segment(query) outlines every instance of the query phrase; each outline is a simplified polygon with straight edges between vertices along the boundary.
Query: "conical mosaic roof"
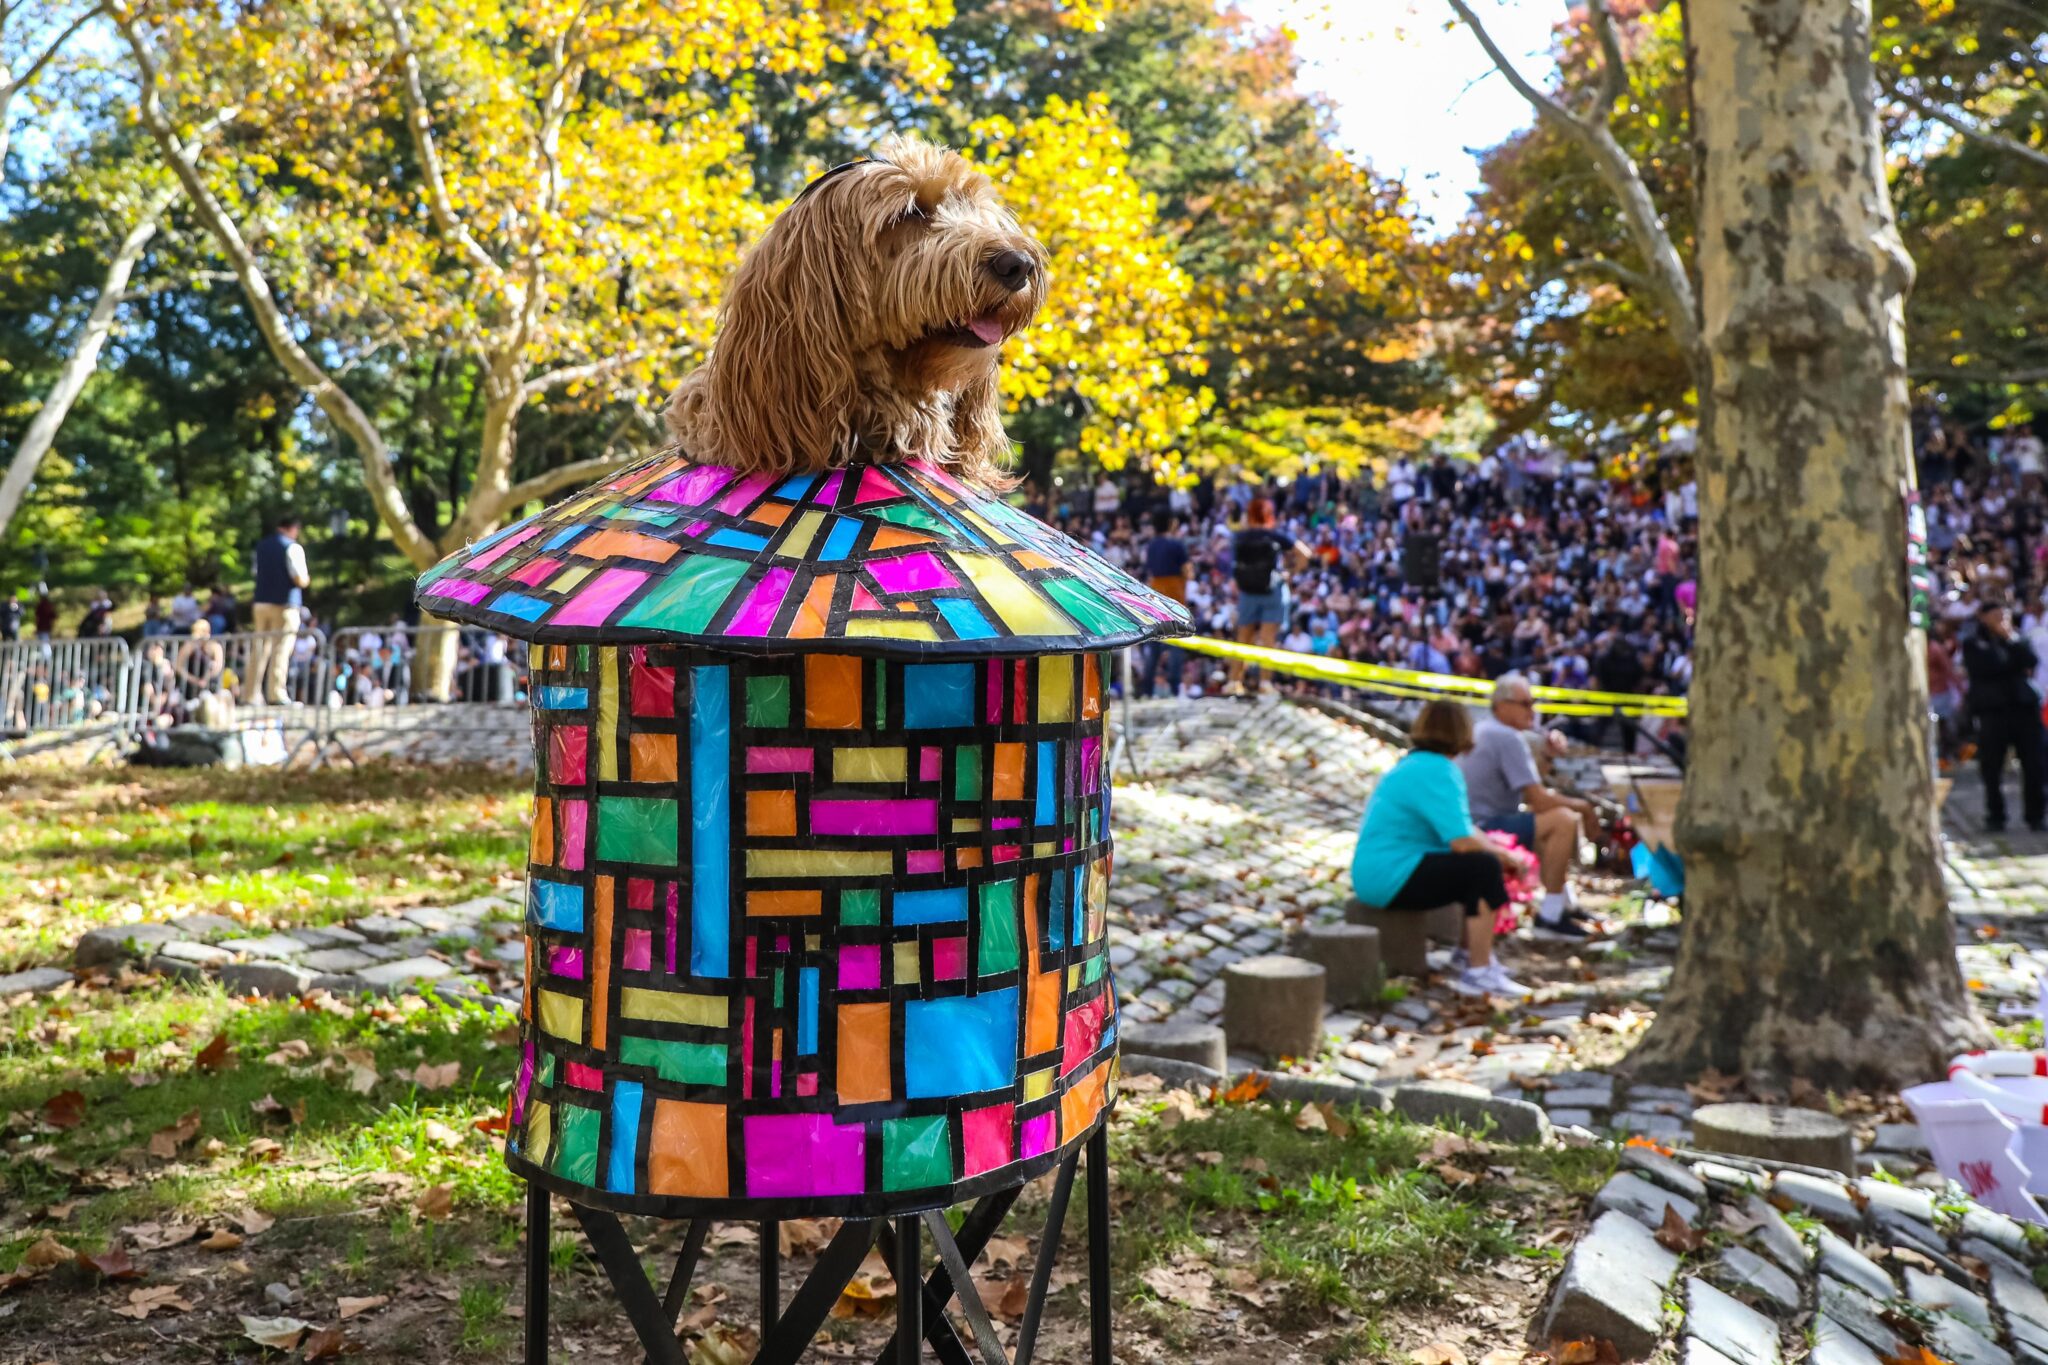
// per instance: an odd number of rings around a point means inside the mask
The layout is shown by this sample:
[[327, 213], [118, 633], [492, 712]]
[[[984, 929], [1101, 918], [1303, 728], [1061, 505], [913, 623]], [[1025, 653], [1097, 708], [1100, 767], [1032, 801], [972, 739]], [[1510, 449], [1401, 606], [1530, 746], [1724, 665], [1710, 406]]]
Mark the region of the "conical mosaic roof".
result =
[[650, 458], [452, 556], [420, 578], [418, 603], [434, 615], [545, 643], [686, 642], [739, 651], [853, 647], [898, 654], [1030, 654], [1113, 647], [1188, 631], [1186, 610], [1123, 574], [1064, 534], [926, 463], [854, 466], [824, 474], [739, 473], [672, 453]]

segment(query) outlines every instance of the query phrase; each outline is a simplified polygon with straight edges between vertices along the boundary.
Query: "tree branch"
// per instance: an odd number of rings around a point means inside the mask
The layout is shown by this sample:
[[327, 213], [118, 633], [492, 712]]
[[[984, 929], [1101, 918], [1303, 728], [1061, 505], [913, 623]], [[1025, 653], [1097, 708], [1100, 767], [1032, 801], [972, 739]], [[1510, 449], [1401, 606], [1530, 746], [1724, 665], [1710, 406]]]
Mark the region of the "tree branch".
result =
[[160, 70], [127, 0], [111, 0], [107, 10], [131, 50], [137, 67], [138, 114], [199, 219], [233, 269], [257, 326], [274, 357], [357, 448], [371, 498], [399, 549], [421, 569], [438, 560], [437, 548], [415, 522], [392, 472], [388, 449], [373, 421], [300, 344], [277, 303], [266, 276], [241, 231], [197, 169], [196, 150], [182, 143], [163, 108]]
[[1887, 82], [1887, 90], [1902, 103], [1922, 116], [1941, 123], [1968, 140], [2020, 158], [2042, 168], [2048, 168], [2048, 151], [2022, 142], [2008, 135], [1983, 127], [1947, 110], [1934, 102], [1908, 92], [1893, 82]]
[[524, 381], [523, 388], [525, 397], [537, 396], [561, 385], [604, 377], [647, 357], [647, 350], [636, 350], [613, 357], [578, 365], [564, 366], [535, 376]]
[[545, 499], [562, 490], [599, 477], [624, 467], [632, 458], [632, 453], [617, 453], [574, 462], [547, 471], [511, 486], [506, 495], [504, 506], [511, 510], [532, 501]]
[[1595, 257], [1568, 261], [1561, 264], [1560, 270], [1565, 273], [1584, 272], [1603, 273], [1633, 287], [1654, 295], [1658, 292], [1655, 281], [1644, 274], [1605, 257]]
[[1603, 53], [1603, 68], [1600, 75], [1601, 118], [1610, 117], [1617, 102], [1629, 92], [1627, 67], [1612, 16], [1604, 0], [1588, 0], [1589, 17]]
[[477, 268], [494, 279], [503, 277], [503, 268], [476, 239], [453, 209], [422, 85], [419, 64], [408, 25], [398, 0], [384, 0], [383, 10], [394, 32], [401, 61], [403, 95], [408, 117], [407, 124], [425, 179], [429, 209], [439, 231]]
[[2048, 384], [2048, 368], [1995, 371], [1937, 367], [1923, 368], [1914, 367], [1910, 372], [1912, 378], [1928, 380], [1955, 380], [1974, 383], [2025, 385], [2036, 384]]

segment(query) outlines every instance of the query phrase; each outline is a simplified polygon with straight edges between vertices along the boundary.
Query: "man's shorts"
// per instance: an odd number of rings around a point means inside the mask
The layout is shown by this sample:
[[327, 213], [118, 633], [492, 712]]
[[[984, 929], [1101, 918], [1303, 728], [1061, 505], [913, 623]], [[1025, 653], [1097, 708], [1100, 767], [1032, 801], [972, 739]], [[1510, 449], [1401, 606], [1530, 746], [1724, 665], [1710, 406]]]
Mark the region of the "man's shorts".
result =
[[1237, 622], [1241, 628], [1269, 624], [1285, 627], [1289, 613], [1288, 593], [1283, 589], [1263, 594], [1240, 593]]
[[1535, 814], [1526, 810], [1500, 815], [1475, 817], [1475, 824], [1482, 830], [1512, 835], [1525, 849], [1533, 849], [1535, 838]]

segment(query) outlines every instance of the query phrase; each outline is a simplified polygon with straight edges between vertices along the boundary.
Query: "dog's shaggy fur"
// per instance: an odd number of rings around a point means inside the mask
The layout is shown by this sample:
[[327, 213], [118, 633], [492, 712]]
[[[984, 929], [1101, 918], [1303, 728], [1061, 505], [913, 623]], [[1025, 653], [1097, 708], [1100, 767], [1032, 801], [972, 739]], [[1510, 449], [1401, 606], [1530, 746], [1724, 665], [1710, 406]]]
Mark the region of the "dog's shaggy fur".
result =
[[1047, 254], [1004, 207], [988, 177], [951, 151], [910, 137], [884, 141], [876, 159], [820, 180], [777, 218], [740, 264], [727, 292], [712, 353], [677, 389], [666, 416], [678, 447], [695, 460], [750, 470], [817, 472], [861, 458], [882, 462], [927, 459], [982, 487], [1002, 487], [1009, 446], [1002, 425], [996, 372], [1002, 342], [1032, 320], [1046, 297]]

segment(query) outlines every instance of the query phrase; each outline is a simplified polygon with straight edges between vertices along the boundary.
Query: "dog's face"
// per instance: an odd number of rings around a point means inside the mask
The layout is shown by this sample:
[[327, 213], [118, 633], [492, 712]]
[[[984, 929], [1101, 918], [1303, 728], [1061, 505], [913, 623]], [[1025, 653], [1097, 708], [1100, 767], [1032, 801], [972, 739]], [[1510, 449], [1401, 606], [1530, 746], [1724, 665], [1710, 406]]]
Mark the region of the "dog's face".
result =
[[1003, 342], [1031, 321], [1046, 299], [1048, 255], [1002, 204], [988, 178], [953, 152], [911, 137], [883, 141], [874, 160], [842, 167], [814, 182], [780, 215], [743, 260], [727, 295], [711, 360], [679, 388], [668, 418], [681, 444], [698, 457], [742, 467], [830, 468], [864, 453], [875, 459], [924, 458], [955, 466], [964, 477], [993, 485], [1008, 450], [995, 378]]

